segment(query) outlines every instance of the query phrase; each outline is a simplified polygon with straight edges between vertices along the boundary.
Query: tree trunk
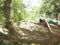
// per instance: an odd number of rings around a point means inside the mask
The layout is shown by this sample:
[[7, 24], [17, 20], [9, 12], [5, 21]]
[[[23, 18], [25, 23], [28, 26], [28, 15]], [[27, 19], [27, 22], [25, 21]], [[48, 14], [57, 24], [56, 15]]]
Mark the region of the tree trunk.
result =
[[13, 32], [14, 28], [11, 21], [11, 15], [10, 17], [11, 11], [11, 0], [5, 0], [4, 7], [4, 15], [6, 20], [5, 21], [5, 28], [7, 28], [11, 34]]
[[4, 7], [4, 15], [6, 19], [6, 21], [10, 21], [11, 19], [10, 15], [11, 13], [11, 0], [5, 0]]

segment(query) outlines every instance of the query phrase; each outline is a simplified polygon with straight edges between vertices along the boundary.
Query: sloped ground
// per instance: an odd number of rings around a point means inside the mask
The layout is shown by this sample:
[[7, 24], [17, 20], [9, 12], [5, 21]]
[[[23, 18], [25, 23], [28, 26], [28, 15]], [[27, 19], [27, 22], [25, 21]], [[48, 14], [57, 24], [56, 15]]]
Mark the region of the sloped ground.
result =
[[[42, 45], [50, 45], [48, 44], [53, 45], [58, 45], [60, 42], [60, 28], [58, 26], [54, 25], [50, 25], [52, 29], [52, 32], [50, 32], [46, 24], [41, 23], [27, 22], [19, 22], [19, 24], [15, 23], [14, 24], [16, 31], [17, 32], [21, 35], [17, 36], [17, 35], [14, 36], [12, 35], [8, 38], [12, 37], [14, 37], [10, 39], [17, 41], [16, 40], [23, 42], [24, 42], [27, 43], [25, 42], [30, 43], [38, 43]], [[8, 32], [7, 29], [6, 31]], [[4, 28], [4, 30], [5, 30], [5, 29]], [[15, 37], [16, 37], [16, 38], [15, 39]]]
[[[56, 43], [56, 45], [60, 43], [60, 30], [59, 26], [51, 24], [50, 27], [51, 25], [52, 32], [50, 32], [47, 26], [45, 25], [47, 24], [39, 23], [27, 22], [20, 22], [20, 25], [17, 26], [20, 28], [18, 32], [23, 35], [22, 38], [23, 39], [27, 39], [28, 42], [29, 42], [28, 40], [30, 40], [30, 42], [34, 42], [41, 43], [39, 44], [45, 45], [52, 44], [50, 45], [55, 45]], [[32, 41], [32, 40], [33, 40], [34, 41]]]

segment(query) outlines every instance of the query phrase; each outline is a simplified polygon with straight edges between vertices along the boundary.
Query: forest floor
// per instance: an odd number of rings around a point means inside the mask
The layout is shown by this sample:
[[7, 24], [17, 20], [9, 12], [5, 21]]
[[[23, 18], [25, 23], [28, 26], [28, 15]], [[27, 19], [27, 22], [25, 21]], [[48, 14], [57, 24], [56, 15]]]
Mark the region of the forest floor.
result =
[[[39, 42], [46, 43], [53, 43], [51, 42], [55, 43], [59, 41], [60, 41], [59, 38], [60, 40], [60, 28], [58, 26], [51, 24], [53, 25], [50, 25], [52, 29], [52, 33], [50, 32], [46, 24], [35, 22], [24, 22], [20, 21], [19, 23], [13, 23], [16, 30], [20, 35], [20, 40], [23, 39], [21, 40], [26, 40], [28, 42], [41, 43]], [[8, 34], [8, 30], [5, 28], [3, 27], [5, 26], [0, 26], [0, 32], [5, 33], [3, 34]]]

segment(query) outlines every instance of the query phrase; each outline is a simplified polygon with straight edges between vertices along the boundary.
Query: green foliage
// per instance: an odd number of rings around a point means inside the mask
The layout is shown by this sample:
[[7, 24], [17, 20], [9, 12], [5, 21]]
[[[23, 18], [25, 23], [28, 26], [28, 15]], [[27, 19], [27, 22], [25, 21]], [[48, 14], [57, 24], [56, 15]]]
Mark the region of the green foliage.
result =
[[[41, 0], [43, 1], [43, 5], [42, 3], [41, 7], [35, 7], [31, 10], [33, 11], [29, 11], [25, 10], [26, 8], [26, 7], [22, 2], [22, 0], [12, 0], [11, 7], [11, 19], [14, 21], [29, 20], [36, 20], [37, 17], [38, 19], [41, 15], [42, 13], [42, 15], [45, 14], [46, 14], [47, 17], [52, 17], [56, 18], [58, 13], [60, 12], [60, 1], [58, 0]], [[0, 0], [0, 21], [1, 21], [5, 20], [4, 16], [2, 15], [4, 15], [3, 8], [4, 4], [4, 0]]]
[[[25, 7], [25, 6], [22, 2], [22, 0], [12, 0], [11, 7], [11, 20], [16, 21], [20, 21], [24, 19], [26, 14]], [[1, 21], [5, 20], [4, 15], [4, 10], [3, 12], [4, 7], [3, 9], [4, 5], [4, 0], [0, 0], [0, 21]]]
[[40, 12], [45, 14], [50, 17], [55, 17], [56, 18], [58, 13], [60, 12], [60, 1], [58, 0], [43, 0], [43, 4], [42, 4]]
[[4, 4], [4, 0], [0, 0], [0, 22], [4, 20], [3, 8]]
[[[14, 21], [20, 21], [24, 19], [24, 15], [25, 15], [25, 9], [24, 9], [25, 8], [25, 5], [24, 4], [22, 4], [22, 0], [12, 0], [12, 12], [11, 13], [12, 13], [12, 18]], [[13, 13], [12, 12], [13, 12]]]
[[35, 9], [34, 7], [30, 13], [31, 13], [31, 18], [32, 20], [36, 20], [36, 18], [40, 17], [40, 7], [35, 7]]

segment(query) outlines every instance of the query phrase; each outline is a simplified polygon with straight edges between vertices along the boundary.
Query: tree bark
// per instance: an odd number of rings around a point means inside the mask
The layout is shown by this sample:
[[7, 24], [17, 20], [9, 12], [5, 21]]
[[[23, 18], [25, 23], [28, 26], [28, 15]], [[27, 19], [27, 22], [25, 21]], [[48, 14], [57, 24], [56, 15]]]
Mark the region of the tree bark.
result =
[[11, 18], [11, 0], [5, 0], [4, 6], [4, 10], [5, 22], [5, 28], [9, 30], [9, 34], [14, 34], [15, 33], [15, 29], [12, 23]]
[[10, 13], [11, 15], [11, 0], [5, 0], [4, 7], [4, 15], [7, 21], [9, 21], [11, 18]]

